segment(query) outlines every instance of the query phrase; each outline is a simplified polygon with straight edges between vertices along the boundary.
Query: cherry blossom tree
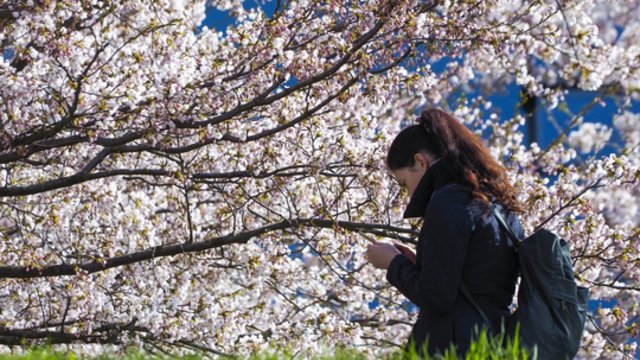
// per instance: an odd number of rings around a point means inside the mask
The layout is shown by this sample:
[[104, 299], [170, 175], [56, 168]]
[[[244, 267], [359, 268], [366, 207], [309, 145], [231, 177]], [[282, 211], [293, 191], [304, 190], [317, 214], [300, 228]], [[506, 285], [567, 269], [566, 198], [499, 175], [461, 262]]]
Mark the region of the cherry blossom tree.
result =
[[[151, 351], [198, 350], [221, 356], [242, 355], [273, 348], [311, 356], [326, 347], [349, 346], [372, 356], [398, 349], [404, 342], [417, 311], [385, 281], [384, 273], [367, 266], [363, 256], [368, 241], [395, 241], [415, 245], [419, 224], [400, 219], [406, 199], [384, 166], [384, 154], [393, 136], [425, 106], [444, 107], [485, 139], [493, 154], [506, 164], [528, 210], [521, 218], [528, 232], [542, 225], [570, 240], [579, 282], [590, 288], [592, 299], [610, 304], [590, 313], [580, 358], [633, 356], [636, 348], [640, 272], [637, 265], [640, 252], [639, 167], [640, 115], [632, 110], [640, 95], [639, 1], [453, 1], [385, 0], [354, 2], [277, 0], [273, 13], [237, 1], [105, 0], [6, 0], [0, 3], [0, 125], [0, 344], [11, 346], [47, 342], [98, 351], [135, 344]], [[557, 139], [548, 146], [523, 143], [526, 114], [506, 118], [485, 98], [511, 82], [522, 86], [523, 99], [536, 97], [537, 111], [563, 110], [568, 89], [592, 91], [596, 99], [575, 114]], [[223, 32], [201, 26], [208, 6], [230, 11], [236, 22]], [[611, 97], [617, 100], [613, 128], [584, 121], [585, 117]], [[622, 140], [614, 153], [602, 155], [615, 132]]]

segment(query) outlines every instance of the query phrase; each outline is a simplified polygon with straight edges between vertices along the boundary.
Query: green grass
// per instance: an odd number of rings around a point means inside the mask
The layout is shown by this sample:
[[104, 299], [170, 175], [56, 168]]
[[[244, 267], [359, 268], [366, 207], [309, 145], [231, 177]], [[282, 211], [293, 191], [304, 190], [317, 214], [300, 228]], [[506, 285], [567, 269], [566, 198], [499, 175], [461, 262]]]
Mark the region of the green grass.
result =
[[[385, 357], [384, 360], [416, 360], [420, 359], [429, 360], [523, 360], [536, 359], [536, 354], [528, 352], [519, 345], [517, 334], [514, 341], [508, 341], [505, 345], [502, 334], [491, 338], [483, 331], [464, 356], [459, 356], [453, 346], [443, 354], [432, 356], [419, 357], [413, 348], [407, 352], [399, 350]], [[47, 346], [31, 348], [19, 354], [0, 354], [0, 360], [97, 360], [174, 360], [178, 359], [185, 360], [201, 360], [207, 356], [195, 355], [176, 356], [162, 355], [152, 355], [143, 351], [135, 349], [127, 351], [123, 354], [103, 354], [95, 356], [82, 356], [70, 351], [55, 350]], [[365, 360], [366, 356], [354, 349], [334, 348], [326, 354], [317, 356], [313, 360]], [[249, 360], [264, 360], [299, 359], [301, 358], [285, 351], [263, 352], [252, 356]]]
[[127, 351], [124, 355], [112, 354], [103, 354], [95, 356], [82, 356], [70, 351], [65, 351], [55, 350], [47, 346], [33, 347], [22, 353], [18, 354], [0, 354], [0, 360], [86, 360], [145, 360], [149, 359], [154, 360], [172, 360], [176, 359], [187, 360], [199, 360], [204, 357], [195, 355], [179, 356], [157, 355], [152, 355], [142, 351], [136, 350]]
[[[499, 334], [493, 337], [489, 337], [485, 331], [482, 331], [476, 340], [470, 346], [470, 348], [464, 356], [460, 356], [453, 345], [443, 354], [419, 357], [412, 346], [409, 351], [404, 351], [398, 350], [383, 358], [386, 360], [534, 360], [537, 358], [535, 348], [533, 353], [532, 353], [523, 348], [519, 342], [517, 331], [513, 341], [510, 340], [504, 341], [504, 334]], [[366, 359], [365, 355], [353, 349], [349, 349], [335, 348], [331, 354], [318, 356], [313, 360], [359, 360]], [[277, 352], [274, 354], [259, 354], [249, 358], [252, 360], [261, 360], [300, 359], [287, 352]], [[426, 354], [426, 344], [421, 353]]]

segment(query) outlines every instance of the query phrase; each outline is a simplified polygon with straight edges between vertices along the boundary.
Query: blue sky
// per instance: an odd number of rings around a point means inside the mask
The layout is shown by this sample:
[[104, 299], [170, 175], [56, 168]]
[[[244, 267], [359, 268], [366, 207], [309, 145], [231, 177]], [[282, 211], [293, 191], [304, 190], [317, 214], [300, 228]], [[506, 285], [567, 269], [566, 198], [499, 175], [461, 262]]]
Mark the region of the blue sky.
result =
[[[571, 117], [559, 108], [550, 113], [557, 122], [556, 126], [549, 120], [548, 115], [544, 109], [537, 111], [535, 125], [536, 130], [535, 138], [525, 130], [525, 138], [528, 143], [536, 141], [542, 149], [550, 144], [559, 134], [557, 127], [563, 128], [571, 121]], [[517, 112], [524, 113], [518, 106], [520, 99], [520, 87], [512, 82], [500, 93], [492, 94], [485, 98], [492, 102], [494, 110], [498, 109], [501, 120], [510, 119]], [[584, 118], [584, 122], [600, 122], [612, 128], [612, 119], [619, 109], [615, 102], [621, 100], [614, 97], [604, 98], [605, 107], [597, 105], [588, 112]], [[218, 10], [210, 7], [207, 12], [207, 17], [201, 26], [206, 26], [211, 29], [216, 29], [220, 31], [225, 31], [229, 25], [233, 24], [234, 20], [228, 12]], [[592, 101], [598, 95], [594, 92], [571, 90], [566, 97], [567, 110], [574, 114], [580, 112], [581, 108]], [[265, 13], [270, 16], [275, 9], [276, 1], [269, 1], [265, 3], [254, 1], [244, 2], [245, 9], [258, 6], [262, 7]], [[445, 58], [432, 66], [436, 73], [442, 71], [447, 61]], [[619, 150], [614, 146], [607, 146], [598, 155], [604, 155]], [[636, 101], [632, 103], [631, 111], [640, 113], [640, 102]], [[621, 138], [615, 130], [612, 137], [612, 142], [619, 143]], [[466, 98], [473, 97], [477, 94], [466, 92]]]

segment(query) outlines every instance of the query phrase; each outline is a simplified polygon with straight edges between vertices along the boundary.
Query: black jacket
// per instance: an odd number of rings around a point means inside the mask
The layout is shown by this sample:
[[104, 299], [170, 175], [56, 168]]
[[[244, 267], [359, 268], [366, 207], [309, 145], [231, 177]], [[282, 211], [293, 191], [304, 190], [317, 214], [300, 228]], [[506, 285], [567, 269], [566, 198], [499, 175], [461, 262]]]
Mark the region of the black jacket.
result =
[[[452, 342], [457, 346], [459, 353], [464, 354], [469, 346], [474, 328], [482, 326], [482, 318], [458, 290], [461, 280], [465, 283], [476, 302], [480, 305], [491, 321], [494, 329], [500, 329], [502, 317], [508, 316], [514, 293], [518, 274], [517, 253], [509, 246], [506, 234], [499, 230], [498, 224], [487, 205], [472, 197], [470, 187], [452, 181], [442, 161], [436, 161], [427, 171], [420, 181], [404, 213], [404, 218], [424, 216], [416, 253], [417, 257], [416, 265], [403, 255], [397, 255], [391, 262], [387, 272], [387, 280], [422, 310], [412, 330], [410, 339], [420, 348], [428, 338], [428, 352], [432, 354], [446, 350]], [[516, 233], [522, 238], [523, 232], [517, 216], [496, 204]]]

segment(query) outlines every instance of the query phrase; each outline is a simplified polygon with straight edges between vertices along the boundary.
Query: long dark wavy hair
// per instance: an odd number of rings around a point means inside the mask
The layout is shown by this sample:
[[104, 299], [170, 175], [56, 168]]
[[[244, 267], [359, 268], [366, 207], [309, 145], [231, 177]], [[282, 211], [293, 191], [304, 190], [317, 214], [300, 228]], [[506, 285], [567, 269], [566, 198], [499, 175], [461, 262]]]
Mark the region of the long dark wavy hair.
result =
[[489, 204], [489, 196], [493, 195], [502, 205], [512, 211], [523, 212], [523, 207], [517, 198], [517, 191], [509, 181], [505, 167], [493, 158], [482, 142], [480, 138], [454, 117], [439, 109], [427, 109], [422, 112], [417, 125], [411, 125], [402, 130], [393, 141], [388, 152], [386, 161], [389, 169], [395, 170], [414, 165], [414, 155], [419, 152], [424, 151], [437, 158], [441, 158], [444, 167], [453, 178], [453, 181], [471, 186], [473, 196]]

